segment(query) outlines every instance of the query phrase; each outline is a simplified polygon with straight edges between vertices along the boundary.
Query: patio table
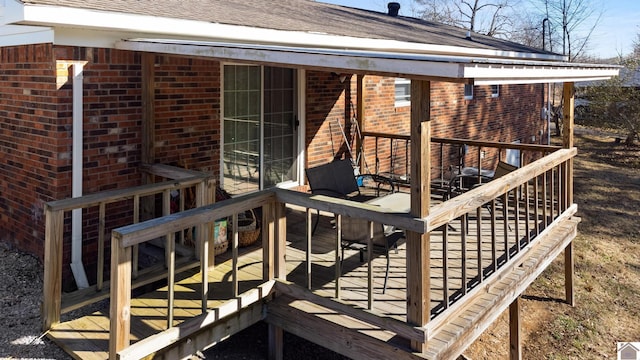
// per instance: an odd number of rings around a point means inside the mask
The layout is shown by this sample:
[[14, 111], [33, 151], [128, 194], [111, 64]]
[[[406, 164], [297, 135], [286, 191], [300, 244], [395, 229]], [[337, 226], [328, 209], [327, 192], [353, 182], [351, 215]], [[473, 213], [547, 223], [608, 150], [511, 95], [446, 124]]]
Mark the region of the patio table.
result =
[[[410, 193], [405, 193], [397, 192], [386, 195], [372, 199], [365, 202], [368, 204], [379, 206], [382, 208], [388, 209], [398, 213], [409, 213], [411, 209], [411, 202]], [[386, 234], [391, 233], [395, 230], [395, 226], [384, 224], [384, 233]]]

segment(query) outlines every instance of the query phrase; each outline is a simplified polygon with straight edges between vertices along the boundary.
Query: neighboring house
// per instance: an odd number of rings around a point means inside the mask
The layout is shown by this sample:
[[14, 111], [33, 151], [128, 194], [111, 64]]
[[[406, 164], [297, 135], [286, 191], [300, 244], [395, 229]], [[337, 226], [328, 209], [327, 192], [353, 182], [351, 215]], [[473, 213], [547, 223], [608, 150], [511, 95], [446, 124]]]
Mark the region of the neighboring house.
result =
[[[430, 136], [528, 144], [544, 144], [548, 127], [539, 114], [545, 103], [544, 82], [605, 79], [618, 72], [609, 66], [566, 64], [562, 56], [501, 40], [422, 20], [304, 0], [284, 1], [239, 1], [65, 0], [6, 0], [0, 7], [0, 68], [0, 230], [5, 241], [42, 258], [44, 250], [44, 203], [112, 189], [123, 189], [146, 183], [142, 164], [169, 164], [213, 174], [222, 188], [236, 194], [274, 187], [305, 188], [304, 168], [318, 166], [339, 157], [356, 157], [355, 140], [360, 131], [409, 135], [414, 98], [410, 93], [411, 81], [430, 81], [429, 111], [418, 116], [430, 119]], [[380, 172], [395, 171], [383, 159], [406, 157], [406, 149], [380, 150]], [[95, 262], [95, 233], [87, 233], [82, 251], [86, 262]], [[372, 138], [367, 140], [364, 158], [374, 167]], [[495, 160], [497, 152], [487, 154], [467, 153], [467, 162], [482, 157]], [[65, 239], [64, 264], [72, 258], [71, 239]], [[436, 178], [441, 160], [434, 160], [431, 170]], [[128, 214], [129, 209], [114, 209], [112, 214]], [[82, 222], [93, 222], [90, 211]], [[64, 277], [70, 279], [71, 271], [65, 266]], [[89, 283], [93, 283], [96, 274], [88, 273]]]

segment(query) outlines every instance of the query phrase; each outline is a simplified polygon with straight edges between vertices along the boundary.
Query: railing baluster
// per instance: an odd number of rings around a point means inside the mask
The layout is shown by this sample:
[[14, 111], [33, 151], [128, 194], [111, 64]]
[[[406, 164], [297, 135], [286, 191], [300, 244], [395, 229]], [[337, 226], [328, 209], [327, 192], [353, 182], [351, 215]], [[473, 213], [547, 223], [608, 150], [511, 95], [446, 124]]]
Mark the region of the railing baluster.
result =
[[[163, 216], [166, 216], [170, 214], [170, 196], [171, 190], [166, 188], [163, 192]], [[167, 235], [165, 238], [165, 267], [169, 267], [168, 261], [170, 256], [169, 251], [169, 241], [170, 239]]]
[[341, 242], [342, 244], [342, 215], [337, 213], [335, 217], [336, 227], [336, 231], [335, 254], [335, 298], [341, 299], [341, 291], [342, 259], [341, 249], [342, 249]]
[[490, 203], [491, 213], [491, 239], [492, 257], [492, 261], [493, 271], [496, 272], [498, 268], [497, 244], [496, 223], [496, 202], [494, 198]]
[[442, 265], [443, 287], [443, 305], [444, 309], [447, 309], [449, 305], [449, 295], [448, 272], [448, 226], [444, 224], [443, 228], [442, 243]]
[[168, 263], [168, 277], [167, 281], [168, 285], [168, 299], [167, 312], [168, 310], [167, 319], [167, 329], [173, 327], [174, 311], [175, 287], [175, 233], [171, 232], [172, 233], [167, 234], [167, 243], [168, 249], [167, 253], [169, 254]]
[[232, 242], [232, 296], [237, 297], [239, 293], [238, 282], [238, 250], [239, 244], [238, 221], [238, 214], [234, 213], [232, 216], [232, 232], [233, 230]]
[[373, 309], [373, 266], [372, 262], [373, 258], [373, 250], [374, 222], [368, 221], [369, 236], [367, 238], [367, 255], [368, 277], [367, 281], [368, 285], [368, 309], [371, 310]]
[[519, 229], [520, 223], [520, 200], [521, 194], [519, 193], [522, 187], [516, 187], [514, 190], [514, 211], [515, 215], [514, 224], [515, 227], [514, 231], [515, 235], [516, 245], [517, 252], [520, 252], [521, 248], [520, 237], [520, 227]]
[[[179, 195], [179, 211], [181, 212], [185, 210], [185, 205], [186, 191], [187, 193], [186, 188], [182, 187], [183, 188], [178, 189]], [[179, 241], [181, 245], [185, 245], [185, 232], [183, 229], [179, 234]]]
[[558, 216], [563, 212], [565, 199], [563, 195], [564, 188], [564, 184], [562, 179], [564, 171], [563, 170], [564, 163], [558, 165], [558, 172], [557, 181], [558, 193], [557, 200], [558, 198], [557, 205], [557, 210]]
[[[462, 273], [461, 277], [462, 285], [462, 291], [465, 295], [467, 291], [467, 237], [466, 239], [467, 232], [466, 219], [467, 215], [465, 213], [461, 219], [461, 269]], [[446, 225], [448, 229], [449, 224]]]
[[555, 182], [555, 176], [556, 172], [554, 168], [550, 170], [550, 181], [549, 185], [550, 187], [549, 191], [550, 195], [550, 202], [549, 206], [550, 214], [549, 223], [553, 222], [555, 218], [555, 187], [556, 189]]
[[539, 180], [540, 176], [536, 176], [534, 180], [534, 217], [535, 223], [534, 221], [535, 229], [535, 234], [536, 238], [539, 235], [540, 231], [540, 197]]
[[310, 291], [312, 287], [312, 277], [311, 275], [312, 271], [311, 252], [312, 248], [312, 244], [311, 240], [312, 236], [311, 222], [312, 220], [311, 209], [307, 207], [306, 212], [306, 219], [307, 224], [306, 237], [306, 248], [305, 255], [306, 273], [306, 277], [307, 287]]
[[[132, 253], [132, 277], [137, 280], [138, 275], [139, 253], [139, 245], [137, 244], [133, 246]], [[140, 194], [135, 194], [133, 198], [133, 224], [139, 223], [140, 213]]]
[[503, 234], [505, 250], [505, 258], [507, 262], [510, 260], [510, 251], [508, 235], [509, 230], [508, 217], [508, 191], [502, 195], [502, 203], [503, 225]]
[[105, 227], [106, 205], [104, 202], [100, 202], [99, 207], [99, 223], [98, 230], [97, 267], [96, 291], [100, 291], [103, 289], [104, 273], [105, 239]]
[[482, 260], [483, 262], [482, 253], [482, 226], [481, 211], [482, 207], [477, 207], [476, 212], [477, 240], [477, 258], [478, 274], [479, 282], [482, 283], [483, 281], [483, 274], [482, 265], [483, 267]]
[[529, 181], [526, 181], [524, 184], [525, 200], [524, 198], [525, 204], [525, 215], [526, 223], [525, 221], [526, 242], [527, 246], [530, 243], [531, 235], [530, 220], [531, 222], [530, 215], [531, 217], [530, 208], [531, 205], [530, 200], [531, 202], [530, 196]]
[[547, 211], [548, 205], [548, 191], [547, 193], [548, 185], [548, 172], [545, 172], [542, 179], [543, 179], [542, 188], [542, 201], [543, 209], [542, 207], [543, 213], [543, 229], [546, 229], [548, 225], [548, 209]]

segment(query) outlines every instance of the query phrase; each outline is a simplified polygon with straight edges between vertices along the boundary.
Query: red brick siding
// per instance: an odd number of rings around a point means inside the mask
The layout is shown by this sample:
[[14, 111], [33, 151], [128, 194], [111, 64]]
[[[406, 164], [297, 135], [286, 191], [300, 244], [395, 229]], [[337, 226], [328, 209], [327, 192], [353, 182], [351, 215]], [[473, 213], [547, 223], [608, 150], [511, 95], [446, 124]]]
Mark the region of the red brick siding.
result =
[[55, 69], [51, 43], [17, 47], [0, 47], [0, 147], [0, 226], [1, 240], [12, 244], [23, 250], [42, 257], [44, 240], [44, 225], [43, 206], [45, 202], [55, 199], [66, 187], [67, 178], [64, 174], [68, 166], [68, 162], [65, 158], [68, 154], [70, 141], [67, 135], [66, 124], [59, 122]]
[[[71, 197], [72, 117], [72, 91], [71, 64], [75, 61], [85, 62], [83, 75], [84, 101], [83, 193], [88, 194], [106, 190], [141, 185], [141, 176], [139, 171], [142, 127], [141, 70], [139, 53], [107, 49], [63, 47], [47, 45], [38, 45], [0, 48], [0, 92], [2, 99], [0, 110], [0, 169], [0, 187], [3, 195], [0, 199], [0, 230], [3, 234], [3, 240], [42, 258], [44, 247], [44, 229], [43, 208], [44, 202]], [[156, 129], [156, 161], [183, 165], [195, 169], [217, 172], [219, 167], [220, 127], [220, 62], [157, 55], [155, 87]], [[85, 267], [91, 281], [95, 276], [97, 225], [97, 208], [84, 210], [84, 236], [83, 247]], [[131, 222], [131, 203], [121, 203], [108, 206], [108, 230]], [[64, 264], [70, 262], [70, 239], [66, 238], [64, 246]], [[64, 277], [70, 277], [69, 267], [64, 266]], [[71, 223], [67, 215], [66, 227]]]
[[[312, 167], [329, 162], [334, 158], [343, 158], [348, 151], [342, 133], [349, 134], [353, 132], [350, 119], [352, 115], [351, 102], [355, 103], [355, 91], [351, 91], [349, 77], [342, 84], [337, 76], [327, 72], [307, 71], [306, 122], [306, 131], [307, 167]], [[350, 147], [352, 139], [350, 139]]]
[[156, 56], [155, 102], [156, 142], [155, 162], [178, 165], [191, 169], [218, 173], [220, 161], [220, 74], [220, 63], [215, 61], [166, 56]]
[[[520, 140], [524, 143], [531, 143], [534, 135], [536, 144], [540, 142], [540, 131], [546, 134], [546, 124], [539, 116], [542, 105], [542, 85], [501, 85], [499, 97], [491, 98], [491, 86], [475, 86], [473, 100], [464, 100], [464, 85], [439, 82], [431, 82], [431, 117], [432, 137], [456, 138], [508, 142]], [[309, 156], [308, 167], [328, 162], [337, 150], [336, 139], [340, 140], [341, 136], [337, 123], [350, 124], [344, 119], [355, 115], [345, 110], [345, 97], [351, 97], [355, 103], [355, 76], [346, 91], [340, 93], [340, 84], [336, 77], [326, 73], [315, 73], [307, 79], [307, 104], [315, 104], [322, 101], [322, 91], [326, 91], [325, 86], [333, 89], [329, 97], [337, 99], [326, 121], [322, 121], [322, 111], [316, 116], [308, 117], [307, 149]], [[364, 84], [365, 90], [364, 120], [363, 129], [366, 131], [408, 135], [410, 122], [410, 106], [395, 107], [395, 79], [366, 75]], [[389, 172], [392, 160], [395, 174], [405, 174], [406, 165], [405, 141], [379, 139], [377, 161], [375, 155], [375, 140], [368, 137], [365, 141], [366, 154], [365, 159], [369, 171]], [[451, 146], [444, 146], [445, 167], [458, 162], [457, 150]], [[433, 176], [439, 176], [440, 158], [440, 146], [432, 145], [433, 159]], [[484, 148], [485, 153], [482, 168], [491, 168], [498, 153]], [[470, 148], [465, 160], [466, 166], [477, 166], [477, 148]], [[347, 135], [356, 137], [356, 131], [346, 131]], [[333, 149], [326, 144], [331, 144], [331, 136], [334, 143]], [[329, 132], [330, 123], [334, 130]], [[311, 110], [308, 105], [308, 116]], [[390, 148], [393, 142], [393, 153]]]

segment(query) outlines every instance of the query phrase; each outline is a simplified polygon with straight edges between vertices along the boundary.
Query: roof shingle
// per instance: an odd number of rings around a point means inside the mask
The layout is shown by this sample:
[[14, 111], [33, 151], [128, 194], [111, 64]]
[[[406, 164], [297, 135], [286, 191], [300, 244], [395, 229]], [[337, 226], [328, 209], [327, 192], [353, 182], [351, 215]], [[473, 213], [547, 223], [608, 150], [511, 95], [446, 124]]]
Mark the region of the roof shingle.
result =
[[404, 16], [393, 17], [384, 13], [329, 4], [308, 0], [23, 0], [23, 4], [56, 6], [171, 18], [281, 30], [320, 33], [364, 38], [393, 40], [416, 43], [531, 53], [548, 53], [537, 49], [503, 40], [473, 33], [472, 40], [466, 39], [466, 30], [463, 29]]

